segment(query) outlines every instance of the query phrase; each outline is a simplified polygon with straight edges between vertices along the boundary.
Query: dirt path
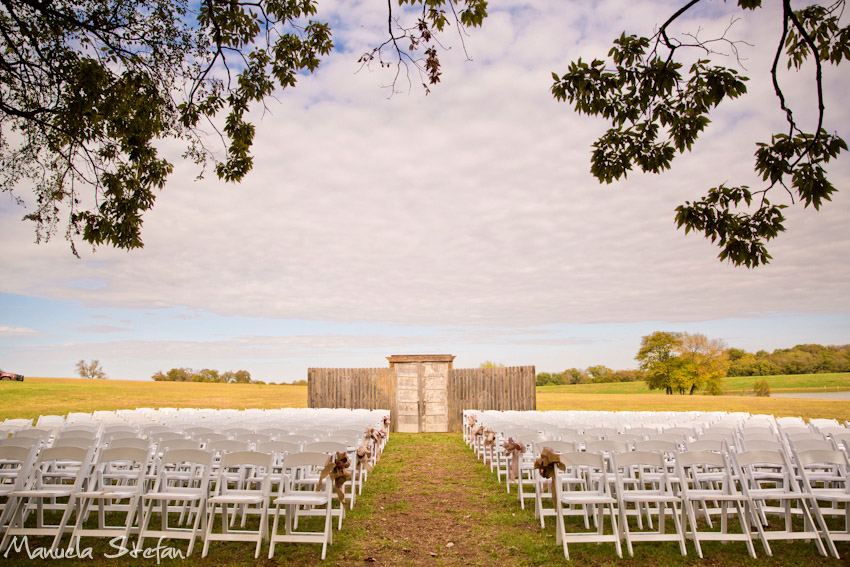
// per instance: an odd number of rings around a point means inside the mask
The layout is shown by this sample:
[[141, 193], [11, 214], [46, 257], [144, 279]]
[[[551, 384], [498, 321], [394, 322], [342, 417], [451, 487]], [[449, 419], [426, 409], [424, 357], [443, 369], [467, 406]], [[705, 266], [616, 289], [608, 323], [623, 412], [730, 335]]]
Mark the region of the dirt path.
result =
[[[488, 479], [489, 489], [481, 490], [482, 466], [458, 436], [434, 435], [400, 436], [394, 435], [369, 483], [383, 481], [390, 485], [368, 500], [374, 511], [371, 524], [367, 530], [369, 541], [361, 547], [362, 561], [384, 565], [491, 565], [501, 554], [481, 526], [491, 511], [489, 492], [500, 489]], [[379, 470], [385, 472], [383, 477], [378, 476]]]

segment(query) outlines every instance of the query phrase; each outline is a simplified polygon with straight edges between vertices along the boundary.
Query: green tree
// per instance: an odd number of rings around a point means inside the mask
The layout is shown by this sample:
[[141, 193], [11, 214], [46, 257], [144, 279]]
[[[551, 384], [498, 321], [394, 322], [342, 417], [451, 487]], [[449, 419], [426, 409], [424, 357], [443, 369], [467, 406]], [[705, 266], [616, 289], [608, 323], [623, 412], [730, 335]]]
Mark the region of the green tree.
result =
[[502, 363], [497, 363], [489, 360], [484, 362], [479, 365], [479, 368], [503, 368], [506, 366]]
[[[75, 254], [75, 237], [96, 246], [104, 244], [127, 249], [142, 247], [142, 215], [152, 207], [174, 166], [158, 153], [162, 140], [176, 140], [186, 147], [185, 157], [200, 165], [213, 163], [216, 176], [227, 182], [240, 182], [253, 166], [251, 151], [256, 127], [248, 119], [249, 112], [318, 68], [321, 59], [333, 49], [330, 25], [316, 20], [317, 0], [199, 0], [196, 4], [180, 0], [5, 0], [0, 7], [0, 191], [35, 191], [35, 208], [24, 217], [35, 222], [37, 241], [51, 238], [61, 221]], [[388, 2], [388, 39], [361, 56], [362, 65], [398, 66], [397, 78], [417, 68], [425, 84], [440, 82], [439, 35], [453, 22], [460, 31], [480, 25], [487, 14], [487, 0], [398, 0], [398, 6], [421, 7], [421, 13], [408, 22], [411, 11], [393, 12], [393, 2]], [[211, 145], [205, 131], [213, 131], [223, 144], [224, 158], [219, 161], [217, 144]]]
[[[710, 122], [709, 115], [722, 101], [746, 95], [748, 79], [724, 64], [739, 57], [739, 41], [727, 38], [728, 29], [719, 37], [702, 39], [697, 29], [675, 36], [673, 27], [681, 17], [701, 4], [701, 0], [689, 0], [658, 27], [651, 37], [621, 34], [609, 52], [610, 60], [573, 61], [564, 75], [553, 74], [552, 95], [573, 105], [577, 112], [604, 117], [613, 126], [592, 145], [591, 172], [599, 181], [608, 183], [625, 176], [635, 166], [645, 172], [659, 173], [670, 168], [675, 156], [689, 150]], [[848, 148], [844, 139], [829, 132], [825, 120], [822, 67], [826, 63], [837, 65], [850, 57], [850, 26], [840, 26], [846, 0], [838, 0], [827, 6], [813, 4], [797, 11], [791, 9], [791, 0], [782, 0], [782, 12], [776, 44], [767, 49], [776, 49], [770, 73], [777, 102], [786, 119], [786, 129], [756, 146], [755, 170], [765, 183], [759, 188], [721, 184], [709, 190], [703, 198], [677, 207], [675, 220], [681, 229], [700, 232], [720, 247], [719, 259], [751, 268], [770, 261], [766, 243], [785, 230], [784, 205], [767, 200], [772, 190], [790, 194], [792, 202], [817, 209], [837, 190], [827, 177], [825, 165]], [[808, 83], [817, 101], [815, 125], [810, 130], [799, 124], [783, 88], [780, 65], [801, 71], [807, 62], [814, 66], [814, 80]], [[762, 7], [762, 0], [738, 0], [736, 10], [755, 11]], [[697, 59], [685, 70], [683, 61], [695, 52]]]
[[659, 331], [649, 335], [642, 337], [641, 346], [636, 356], [639, 363], [639, 367], [645, 374], [645, 381], [650, 389], [664, 389], [667, 394], [672, 394], [674, 390], [673, 380], [680, 362], [676, 353], [681, 344], [681, 334]]
[[88, 364], [84, 360], [80, 360], [76, 365], [76, 372], [81, 378], [90, 379], [106, 379], [107, 377], [98, 360], [93, 360]]
[[680, 362], [675, 369], [673, 379], [674, 388], [681, 393], [693, 394], [696, 390], [705, 389], [716, 396], [722, 393], [722, 383], [729, 366], [728, 354], [725, 346], [720, 339], [708, 339], [704, 334], [696, 334], [682, 333], [676, 351]]

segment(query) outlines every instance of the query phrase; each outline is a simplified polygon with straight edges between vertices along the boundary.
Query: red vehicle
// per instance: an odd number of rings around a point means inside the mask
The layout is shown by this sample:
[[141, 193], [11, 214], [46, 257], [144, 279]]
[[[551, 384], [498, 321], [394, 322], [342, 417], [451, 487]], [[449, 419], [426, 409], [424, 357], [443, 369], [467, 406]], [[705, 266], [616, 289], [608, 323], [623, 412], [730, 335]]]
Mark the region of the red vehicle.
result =
[[0, 380], [5, 380], [24, 381], [24, 376], [20, 374], [17, 374], [0, 370]]

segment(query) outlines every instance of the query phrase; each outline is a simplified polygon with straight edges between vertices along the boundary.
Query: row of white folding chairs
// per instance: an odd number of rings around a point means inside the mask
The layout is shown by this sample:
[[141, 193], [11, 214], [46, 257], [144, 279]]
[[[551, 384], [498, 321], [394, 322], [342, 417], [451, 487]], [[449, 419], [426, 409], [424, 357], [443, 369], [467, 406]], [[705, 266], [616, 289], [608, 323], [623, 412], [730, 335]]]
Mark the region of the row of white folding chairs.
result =
[[[574, 443], [551, 441], [535, 444], [537, 458], [543, 445], [554, 447], [555, 452], [568, 455], [571, 463], [598, 464], [592, 476], [600, 482], [590, 489], [589, 479], [559, 476], [555, 484], [555, 498], [545, 490], [547, 482], [525, 457], [516, 480], [520, 502], [524, 502], [523, 487], [530, 483], [534, 488], [527, 494], [535, 499], [535, 512], [544, 527], [546, 515], [556, 517], [557, 540], [564, 544], [564, 554], [568, 557], [567, 543], [586, 540], [615, 542], [621, 556], [620, 539], [625, 539], [632, 554], [631, 541], [679, 541], [684, 555], [685, 535], [694, 541], [698, 554], [702, 557], [700, 540], [709, 539], [727, 540], [737, 538], [746, 542], [750, 553], [754, 555], [750, 525], [755, 526], [767, 554], [772, 554], [768, 542], [775, 539], [808, 539], [816, 541], [820, 552], [839, 556], [833, 541], [850, 541], [850, 526], [847, 521], [850, 487], [847, 482], [848, 460], [845, 452], [823, 449], [793, 451], [791, 455], [782, 450], [727, 452], [724, 442], [713, 440], [692, 441], [686, 452], [680, 452], [678, 444], [667, 441], [639, 441], [631, 452], [627, 443], [609, 440], [587, 442], [587, 452], [576, 452]], [[734, 504], [742, 527], [741, 534], [731, 535], [726, 529], [726, 510], [722, 509], [722, 529], [718, 532], [700, 532], [696, 522], [698, 503], [709, 526], [712, 510], [707, 503], [719, 501]], [[589, 505], [597, 512], [595, 534], [566, 534], [563, 516], [580, 514], [588, 528]], [[659, 517], [660, 530], [652, 531], [651, 515], [646, 518], [651, 531], [631, 534], [626, 515], [637, 515], [638, 529], [643, 528], [641, 506], [647, 515], [652, 508]], [[676, 534], [664, 534], [664, 506], [673, 506]], [[831, 531], [824, 518], [824, 514], [845, 516], [844, 530]], [[770, 514], [779, 514], [786, 524], [783, 530], [766, 530]], [[601, 515], [608, 508], [613, 532], [601, 537]], [[804, 531], [793, 531], [792, 520], [803, 516]], [[818, 505], [817, 499], [832, 501], [831, 507], [824, 509]], [[681, 521], [677, 520], [675, 506], [682, 506]], [[564, 504], [583, 504], [565, 512]], [[543, 502], [554, 499], [554, 507], [546, 509]], [[712, 473], [690, 474], [708, 467]], [[768, 506], [768, 501], [779, 501], [781, 506]], [[763, 483], [770, 483], [774, 488], [765, 488]], [[720, 485], [712, 488], [707, 482]], [[571, 491], [558, 492], [565, 487]]]
[[[330, 517], [339, 516], [339, 529], [345, 513], [342, 485], [337, 498], [331, 491], [332, 482], [328, 478], [325, 491], [293, 492], [294, 488], [315, 486], [319, 475], [301, 476], [289, 471], [294, 467], [324, 468], [329, 462], [328, 452], [293, 452], [284, 454], [277, 473], [274, 454], [249, 451], [224, 453], [215, 472], [213, 452], [194, 449], [169, 450], [157, 463], [153, 483], [148, 478], [153, 451], [131, 447], [115, 447], [102, 450], [91, 468], [93, 447], [50, 447], [42, 449], [35, 459], [35, 448], [0, 447], [0, 469], [8, 482], [1, 485], [0, 496], [7, 500], [0, 519], [0, 526], [5, 526], [0, 551], [5, 550], [17, 535], [53, 535], [52, 549], [57, 548], [63, 535], [71, 531], [70, 547], [82, 537], [121, 537], [125, 547], [131, 533], [138, 533], [137, 548], [141, 549], [146, 537], [188, 538], [190, 554], [197, 536], [202, 533], [205, 555], [210, 541], [229, 539], [257, 541], [256, 555], [263, 539], [271, 539], [269, 557], [274, 553], [274, 543], [282, 541], [315, 541], [323, 544], [322, 558], [332, 538]], [[297, 532], [297, 517], [301, 506], [322, 507], [326, 526], [322, 532], [305, 535]], [[230, 505], [242, 508], [242, 526], [249, 512], [261, 515], [258, 530], [234, 530], [227, 525], [237, 516], [228, 510]], [[125, 520], [122, 526], [106, 527], [103, 512], [116, 509], [115, 502], [124, 502]], [[281, 512], [285, 514], [285, 534], [268, 533], [268, 516], [273, 515], [276, 529]], [[190, 521], [190, 527], [168, 526], [167, 512], [175, 511], [174, 502], [179, 502], [180, 524]], [[98, 508], [98, 529], [84, 528], [83, 523], [95, 502]], [[63, 512], [59, 524], [47, 525], [42, 515], [45, 508]], [[151, 530], [151, 517], [155, 504], [161, 504], [162, 530]], [[217, 511], [223, 515], [222, 533], [215, 533], [211, 521]], [[272, 499], [269, 491], [273, 480], [279, 485], [277, 495]], [[27, 516], [36, 513], [36, 527], [27, 526]], [[75, 512], [76, 518], [72, 529], [68, 521]], [[353, 487], [358, 478], [354, 475], [350, 493], [353, 502]], [[56, 504], [56, 498], [67, 498], [67, 502]], [[333, 506], [335, 496], [339, 506]]]

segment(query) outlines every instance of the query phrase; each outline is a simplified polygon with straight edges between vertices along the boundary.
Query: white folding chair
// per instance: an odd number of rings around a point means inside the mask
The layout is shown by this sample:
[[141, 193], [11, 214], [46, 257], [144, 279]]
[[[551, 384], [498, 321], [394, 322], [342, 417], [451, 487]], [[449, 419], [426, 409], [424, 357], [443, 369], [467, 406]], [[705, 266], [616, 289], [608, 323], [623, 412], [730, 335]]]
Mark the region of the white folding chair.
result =
[[[145, 505], [144, 514], [140, 527], [137, 549], [142, 549], [144, 539], [148, 537], [179, 539], [185, 539], [189, 541], [187, 555], [192, 553], [196, 537], [203, 532], [205, 502], [209, 492], [210, 474], [213, 456], [212, 452], [196, 449], [177, 449], [167, 451], [159, 463], [155, 483], [152, 489], [143, 495], [142, 500]], [[169, 515], [172, 511], [180, 513], [181, 518], [188, 517], [190, 521], [194, 518], [190, 527], [183, 527], [169, 522]], [[160, 530], [150, 529], [155, 504], [160, 504]], [[173, 502], [176, 506], [169, 506]]]
[[18, 497], [10, 497], [9, 494], [23, 489], [36, 458], [37, 452], [35, 445], [26, 446], [10, 445], [0, 445], [0, 532], [4, 531], [8, 519], [14, 508]]
[[[326, 466], [330, 458], [324, 453], [289, 453], [284, 459], [284, 474], [278, 495], [271, 503], [275, 505], [273, 525], [269, 536], [270, 542], [269, 559], [273, 558], [276, 544], [282, 542], [322, 543], [321, 559], [325, 560], [327, 547], [333, 541], [332, 524], [333, 505], [331, 479], [326, 479], [322, 486], [298, 484], [297, 480], [304, 475], [314, 475]], [[300, 507], [320, 508], [324, 510], [324, 528], [321, 532], [313, 531], [297, 531], [294, 522], [297, 512]], [[278, 527], [281, 512], [284, 516], [284, 534], [278, 534]]]
[[[744, 541], [751, 556], [756, 557], [751, 535], [749, 522], [750, 514], [750, 503], [746, 496], [738, 490], [733, 480], [726, 456], [722, 453], [710, 451], [687, 451], [676, 455], [677, 467], [683, 507], [685, 511], [683, 523], [687, 537], [693, 540], [699, 557], [703, 558], [701, 542], [706, 540], [723, 541]], [[707, 522], [708, 529], [701, 529], [697, 522], [696, 508], [701, 505], [707, 521], [715, 510], [709, 507], [709, 503], [719, 503], [719, 513], [721, 517], [720, 532], [711, 530], [712, 525]], [[728, 532], [728, 518], [730, 505], [734, 507], [741, 525], [741, 534]]]
[[[798, 484], [791, 464], [785, 452], [766, 450], [754, 450], [730, 454], [743, 493], [751, 501], [755, 513], [753, 519], [765, 552], [769, 556], [773, 555], [769, 542], [775, 540], [814, 540], [821, 555], [828, 555], [809, 509], [815, 505], [814, 496], [809, 492], [803, 491]], [[768, 520], [770, 515], [778, 515], [781, 519], [782, 529], [776, 529], [776, 523], [771, 524]], [[803, 517], [803, 529], [794, 530], [794, 518], [797, 514]]]
[[[830, 553], [836, 558], [840, 558], [834, 541], [850, 541], [850, 468], [850, 459], [843, 451], [810, 450], [794, 452], [794, 457], [800, 477], [803, 490], [813, 496], [814, 505], [812, 512], [818, 522]], [[843, 517], [842, 529], [832, 528], [826, 520], [826, 515]], [[828, 508], [820, 503], [829, 503]]]
[[[50, 550], [55, 550], [67, 528], [68, 523], [75, 508], [75, 494], [80, 491], [88, 475], [92, 448], [68, 447], [49, 447], [41, 450], [23, 489], [9, 492], [8, 497], [17, 499], [0, 546], [0, 551], [5, 550], [10, 538], [17, 535], [27, 536], [32, 535], [54, 537]], [[54, 509], [63, 511], [59, 524], [45, 524], [44, 509]], [[35, 504], [35, 526], [27, 526], [28, 514], [33, 503]]]
[[[218, 478], [212, 495], [207, 499], [206, 510], [207, 516], [202, 557], [207, 557], [210, 541], [256, 541], [255, 558], [259, 557], [262, 541], [268, 536], [268, 511], [270, 492], [270, 476], [273, 460], [272, 454], [249, 451], [226, 453], [222, 456]], [[248, 514], [259, 514], [259, 526], [257, 530], [245, 529], [244, 520]], [[234, 529], [230, 526], [237, 516], [236, 512], [241, 512], [243, 519], [242, 529]], [[215, 517], [217, 512], [221, 513], [221, 533], [215, 531]], [[234, 508], [232, 515], [230, 506]]]
[[[618, 556], [622, 558], [621, 537], [615, 509], [617, 502], [611, 493], [603, 456], [595, 453], [564, 453], [559, 456], [568, 469], [563, 474], [556, 469], [554, 485], [554, 498], [556, 513], [556, 543], [563, 546], [565, 558], [569, 559], [568, 543], [605, 542], [613, 542]], [[583, 532], [567, 531], [565, 521], [565, 508], [572, 508], [576, 506], [585, 507], [595, 512], [596, 532]], [[611, 523], [611, 533], [605, 533], [604, 520], [606, 509]]]
[[[616, 487], [620, 525], [630, 556], [634, 555], [632, 541], [675, 541], [679, 543], [681, 555], [686, 556], [686, 545], [678, 508], [681, 498], [675, 494], [668, 472], [667, 464], [663, 454], [642, 451], [636, 452], [613, 453], [612, 458], [616, 481]], [[676, 533], [665, 532], [666, 511], [669, 506]], [[631, 509], [638, 520], [637, 527], [639, 531], [633, 530], [630, 526], [628, 516]], [[648, 530], [643, 530], [642, 517], [643, 512], [648, 516]], [[657, 530], [652, 529], [653, 523], [651, 518], [653, 514], [657, 515]]]
[[[556, 510], [554, 505], [550, 508], [544, 505], [545, 502], [549, 502], [553, 500], [553, 491], [549, 490], [551, 479], [546, 479], [542, 477], [537, 469], [533, 467], [533, 477], [535, 484], [535, 517], [539, 519], [541, 528], [545, 528], [545, 517], [556, 517]], [[533, 447], [535, 460], [535, 464], [543, 449], [547, 448], [555, 454], [570, 453], [576, 452], [575, 444], [567, 441], [548, 441], [544, 444]]]
[[[94, 471], [87, 489], [75, 493], [76, 501], [79, 507], [76, 522], [72, 532], [69, 549], [73, 548], [75, 542], [79, 546], [80, 537], [121, 537], [122, 549], [126, 549], [129, 536], [136, 523], [140, 499], [145, 487], [145, 479], [150, 453], [148, 449], [125, 447], [114, 447], [101, 450], [95, 464]], [[88, 516], [90, 507], [97, 502], [98, 528], [85, 528], [84, 522]], [[124, 520], [122, 525], [108, 524], [108, 514], [124, 513]]]

